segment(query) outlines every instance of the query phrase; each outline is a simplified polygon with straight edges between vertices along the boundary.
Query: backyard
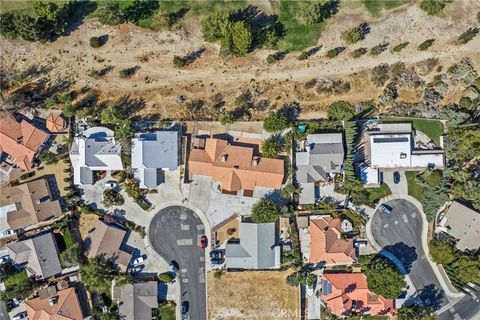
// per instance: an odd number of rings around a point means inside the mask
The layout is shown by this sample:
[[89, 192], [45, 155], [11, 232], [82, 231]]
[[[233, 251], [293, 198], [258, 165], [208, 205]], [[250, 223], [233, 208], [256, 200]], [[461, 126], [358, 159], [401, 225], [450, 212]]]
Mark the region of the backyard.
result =
[[436, 120], [431, 120], [415, 118], [407, 117], [384, 117], [381, 122], [386, 123], [407, 122], [412, 123], [413, 128], [422, 132], [426, 135], [431, 139], [432, 139], [436, 146], [440, 146], [440, 138], [444, 133], [444, 126], [440, 121]]
[[280, 312], [287, 314], [289, 319], [299, 319], [299, 305], [298, 288], [287, 285], [286, 278], [292, 271], [289, 270], [285, 271], [272, 271], [268, 272], [262, 271], [228, 272], [224, 273], [220, 279], [216, 279], [213, 272], [207, 273], [208, 281], [208, 319], [214, 320], [225, 319], [270, 319]]

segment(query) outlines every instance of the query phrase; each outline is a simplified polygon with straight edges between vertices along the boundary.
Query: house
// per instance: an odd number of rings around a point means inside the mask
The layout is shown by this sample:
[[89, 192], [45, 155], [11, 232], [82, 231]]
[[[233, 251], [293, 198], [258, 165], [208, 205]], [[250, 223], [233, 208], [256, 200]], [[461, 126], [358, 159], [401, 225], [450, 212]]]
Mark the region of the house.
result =
[[225, 249], [225, 266], [229, 269], [278, 269], [280, 265], [281, 247], [277, 244], [278, 238], [275, 223], [263, 223], [259, 224], [243, 222], [239, 223], [239, 239], [231, 239], [227, 241]]
[[52, 113], [46, 118], [45, 123], [47, 130], [51, 133], [60, 133], [65, 131], [66, 127], [66, 123], [63, 117], [59, 114], [54, 114]]
[[316, 183], [321, 182], [325, 182], [331, 180], [336, 174], [341, 173], [344, 157], [343, 135], [340, 133], [330, 133], [326, 134], [309, 134], [306, 141], [299, 142], [301, 152], [296, 152], [296, 164], [297, 168], [296, 177], [299, 184], [302, 190], [299, 200], [299, 204], [314, 204], [319, 197], [319, 193], [316, 189]]
[[145, 282], [139, 282], [126, 284], [122, 286], [115, 286], [113, 292], [113, 297], [117, 302], [120, 318], [126, 320], [148, 320], [152, 319], [154, 314], [156, 314], [158, 307], [158, 285], [156, 281], [147, 281]]
[[365, 164], [359, 164], [361, 171], [360, 177], [363, 183], [375, 186], [380, 184], [378, 171], [387, 170], [400, 170], [409, 171], [422, 170], [426, 168], [433, 168], [443, 170], [445, 161], [444, 150], [437, 147], [431, 144], [425, 144], [414, 139], [412, 133], [412, 123], [382, 123], [378, 124], [376, 123], [366, 129], [364, 138], [365, 144]]
[[[9, 175], [17, 170], [30, 172], [32, 170], [34, 158], [40, 153], [46, 144], [49, 138], [49, 134], [24, 119], [18, 121], [10, 115], [0, 117], [0, 156], [2, 164], [1, 169], [4, 174]], [[14, 176], [10, 176], [10, 179], [18, 178], [18, 175]]]
[[31, 181], [12, 187], [4, 188], [2, 196], [2, 207], [8, 206], [7, 213], [7, 224], [12, 230], [16, 230], [20, 229], [62, 216], [62, 210], [58, 200], [53, 200], [52, 193], [47, 179], [43, 178]]
[[81, 128], [75, 137], [70, 152], [70, 158], [74, 172], [74, 184], [79, 185], [90, 185], [94, 183], [93, 171], [102, 171], [123, 170], [121, 155], [121, 146], [115, 140], [113, 131], [104, 127], [93, 127], [85, 130]]
[[480, 246], [480, 213], [471, 209], [456, 201], [454, 201], [450, 206], [439, 223], [438, 229], [446, 233], [457, 240], [456, 245], [457, 248], [462, 251], [476, 252]]
[[130, 261], [132, 257], [131, 254], [120, 249], [124, 241], [126, 231], [111, 224], [108, 224], [101, 220], [98, 220], [92, 228], [84, 242], [85, 248], [88, 258], [98, 258], [104, 261], [112, 261], [117, 266], [119, 270], [125, 272], [127, 269]]
[[31, 299], [25, 300], [25, 307], [28, 315], [28, 319], [49, 320], [65, 319], [66, 320], [82, 320], [84, 319], [82, 310], [79, 299], [75, 290], [73, 287], [58, 291], [53, 287], [48, 287], [49, 290], [41, 290], [38, 297]]
[[25, 240], [7, 244], [7, 248], [10, 255], [17, 265], [22, 265], [26, 264], [26, 270], [29, 277], [33, 276], [38, 280], [45, 279], [62, 273], [62, 268], [59, 260], [57, 244], [55, 240], [53, 234], [49, 232]]
[[229, 142], [225, 140], [214, 138], [202, 138], [196, 137], [196, 143], [191, 151], [188, 164], [190, 173], [200, 175], [211, 177], [213, 181], [219, 183], [219, 187], [224, 193], [237, 194], [252, 196], [253, 192], [256, 187], [272, 188], [277, 189], [281, 187], [284, 176], [284, 164], [283, 160], [266, 158], [254, 155], [254, 148], [250, 146], [229, 144]]
[[320, 264], [329, 266], [338, 265], [349, 265], [354, 263], [356, 259], [356, 252], [353, 239], [342, 239], [342, 220], [328, 216], [310, 216], [309, 226], [310, 238], [310, 255], [309, 262], [315, 264]]
[[161, 178], [160, 174], [162, 171], [175, 170], [179, 167], [179, 137], [177, 131], [157, 131], [154, 133], [145, 133], [137, 134], [132, 140], [132, 168], [134, 171], [135, 177], [139, 182], [139, 188], [156, 188], [160, 183]]
[[327, 307], [329, 311], [339, 317], [349, 316], [354, 313], [375, 316], [385, 316], [392, 319], [394, 309], [394, 301], [391, 299], [387, 299], [373, 293], [368, 289], [366, 276], [361, 273], [323, 273], [321, 276], [321, 299]]

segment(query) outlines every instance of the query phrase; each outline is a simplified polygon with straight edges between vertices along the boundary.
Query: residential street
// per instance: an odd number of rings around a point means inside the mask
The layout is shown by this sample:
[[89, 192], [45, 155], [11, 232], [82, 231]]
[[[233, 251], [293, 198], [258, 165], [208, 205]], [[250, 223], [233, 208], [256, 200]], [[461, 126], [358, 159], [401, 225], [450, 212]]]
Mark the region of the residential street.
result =
[[188, 318], [183, 319], [200, 320], [206, 319], [206, 297], [205, 274], [205, 251], [198, 246], [199, 239], [204, 233], [204, 226], [201, 221], [192, 210], [180, 206], [170, 206], [159, 211], [152, 220], [149, 229], [149, 239], [152, 247], [159, 254], [169, 263], [174, 259], [178, 264], [180, 269], [177, 273], [178, 278], [177, 281], [180, 281], [181, 301], [188, 301], [189, 305]]
[[421, 214], [415, 205], [406, 200], [400, 199], [395, 199], [385, 203], [392, 208], [392, 214], [386, 214], [378, 211], [373, 218], [372, 223], [372, 231], [373, 237], [379, 246], [395, 256], [402, 263], [406, 273], [410, 276], [417, 291], [417, 298], [421, 300], [424, 304], [431, 306], [434, 310], [438, 310], [448, 302], [423, 250], [422, 243], [422, 226], [423, 222]]
[[438, 320], [445, 320], [468, 319], [475, 320], [480, 319], [480, 286], [475, 286], [476, 290], [473, 294], [475, 296], [466, 295], [451, 307], [444, 311], [438, 315]]

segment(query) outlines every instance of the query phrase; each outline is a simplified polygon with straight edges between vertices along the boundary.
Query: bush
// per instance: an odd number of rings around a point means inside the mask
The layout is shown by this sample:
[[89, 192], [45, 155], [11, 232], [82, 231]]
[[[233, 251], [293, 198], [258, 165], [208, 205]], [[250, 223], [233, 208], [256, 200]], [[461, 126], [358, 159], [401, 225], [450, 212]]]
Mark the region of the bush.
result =
[[360, 27], [355, 27], [347, 30], [342, 33], [342, 39], [344, 40], [346, 44], [350, 45], [356, 43], [362, 39], [362, 31]]
[[252, 206], [252, 221], [255, 223], [265, 223], [274, 222], [279, 219], [281, 213], [280, 208], [277, 203], [272, 200], [262, 198]]
[[330, 105], [327, 112], [329, 120], [339, 121], [340, 120], [349, 120], [355, 115], [354, 108], [351, 104], [345, 101], [336, 101]]
[[370, 54], [371, 55], [375, 56], [380, 54], [386, 50], [388, 46], [388, 44], [384, 43], [377, 45], [372, 48], [371, 47]]
[[420, 8], [424, 11], [428, 13], [430, 15], [437, 15], [442, 12], [448, 2], [450, 2], [453, 0], [423, 0], [420, 4]]
[[265, 120], [264, 119], [263, 128], [268, 132], [273, 133], [280, 132], [288, 128], [289, 126], [289, 122], [287, 118], [283, 112], [279, 111], [277, 111], [269, 113]]
[[472, 40], [478, 33], [479, 32], [479, 28], [475, 27], [476, 28], [470, 28], [459, 36], [458, 40], [457, 40], [459, 44], [465, 44]]
[[424, 51], [431, 47], [435, 41], [435, 39], [429, 39], [423, 42], [419, 45], [418, 50], [423, 51]]
[[269, 54], [267, 57], [267, 63], [272, 64], [275, 62], [279, 61], [278, 57], [274, 54]]
[[361, 48], [354, 50], [352, 53], [352, 57], [354, 58], [358, 58], [363, 55], [367, 52], [367, 49], [365, 48]]
[[99, 20], [102, 24], [111, 25], [117, 25], [126, 22], [126, 18], [121, 9], [120, 8], [119, 4], [112, 1], [106, 1], [100, 3], [98, 8], [97, 13]]
[[326, 56], [330, 58], [332, 58], [336, 57], [339, 53], [337, 49], [336, 48], [328, 50]]
[[176, 68], [180, 68], [184, 67], [187, 63], [187, 59], [186, 59], [183, 57], [182, 57], [175, 55], [173, 59], [173, 64]]
[[308, 58], [309, 56], [309, 52], [307, 51], [303, 51], [298, 57], [297, 59], [300, 60], [304, 60]]
[[90, 46], [94, 48], [97, 48], [103, 45], [102, 41], [101, 41], [100, 37], [99, 37], [94, 36], [89, 39]]
[[55, 154], [49, 151], [43, 151], [38, 157], [40, 161], [46, 164], [54, 164], [58, 162], [58, 155]]
[[103, 203], [106, 207], [115, 206], [120, 206], [124, 204], [125, 200], [123, 196], [119, 193], [113, 189], [108, 189], [104, 191], [103, 196]]
[[409, 42], [405, 42], [401, 43], [395, 46], [392, 50], [392, 52], [393, 52], [397, 53], [401, 51], [408, 46]]
[[173, 282], [174, 279], [171, 272], [166, 272], [158, 275], [158, 280], [165, 283], [169, 283]]
[[227, 113], [220, 116], [219, 119], [220, 124], [225, 126], [226, 125], [234, 123], [236, 121], [236, 117], [234, 112], [227, 112]]

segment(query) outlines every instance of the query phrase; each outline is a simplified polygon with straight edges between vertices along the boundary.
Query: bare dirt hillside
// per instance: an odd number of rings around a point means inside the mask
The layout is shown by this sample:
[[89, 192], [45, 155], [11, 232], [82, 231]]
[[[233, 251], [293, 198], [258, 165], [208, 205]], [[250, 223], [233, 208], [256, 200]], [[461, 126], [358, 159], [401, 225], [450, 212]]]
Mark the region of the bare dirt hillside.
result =
[[[233, 107], [234, 98], [249, 88], [257, 101], [264, 101], [262, 112], [288, 103], [297, 102], [302, 106], [302, 117], [315, 118], [324, 115], [325, 106], [335, 100], [342, 99], [356, 102], [377, 99], [383, 89], [372, 84], [366, 71], [382, 63], [392, 64], [403, 61], [407, 66], [417, 66], [435, 57], [435, 67], [441, 66], [445, 69], [466, 57], [476, 69], [480, 70], [480, 35], [465, 45], [459, 45], [454, 42], [462, 32], [477, 25], [476, 16], [480, 8], [480, 2], [473, 0], [462, 0], [450, 4], [442, 17], [429, 17], [414, 4], [402, 7], [379, 19], [370, 18], [361, 10], [341, 10], [331, 21], [318, 41], [319, 51], [307, 60], [299, 61], [297, 57], [299, 53], [290, 53], [281, 61], [272, 65], [266, 64], [266, 57], [273, 51], [259, 50], [246, 57], [225, 59], [218, 56], [219, 47], [214, 44], [205, 43], [202, 39], [198, 22], [186, 20], [184, 29], [174, 32], [155, 32], [127, 24], [113, 27], [105, 26], [94, 20], [87, 20], [69, 35], [50, 43], [43, 44], [26, 42], [21, 40], [0, 40], [2, 68], [21, 70], [33, 65], [48, 66], [45, 76], [51, 79], [66, 78], [73, 80], [75, 88], [88, 88], [99, 91], [103, 97], [113, 97], [127, 94], [145, 99], [147, 107], [139, 112], [143, 114], [159, 114], [163, 117], [184, 118], [192, 117], [179, 102], [198, 98], [209, 102], [213, 95], [222, 93], [227, 109]], [[338, 56], [330, 59], [324, 55], [329, 49], [344, 45], [341, 39], [341, 31], [367, 21], [371, 30], [364, 40], [348, 48]], [[313, 90], [304, 84], [313, 79], [341, 80], [349, 83], [349, 90]], [[205, 48], [197, 60], [183, 69], [177, 69], [172, 65], [173, 55], [184, 55]], [[389, 43], [389, 49], [377, 56], [365, 55], [359, 58], [353, 58], [350, 53], [357, 48], [370, 48], [381, 43]], [[417, 88], [398, 90], [405, 102], [415, 101], [420, 95]], [[109, 39], [104, 46], [94, 49], [89, 46], [89, 37], [107, 35]], [[119, 70], [135, 67], [136, 71], [131, 78], [123, 79], [119, 77]], [[433, 46], [425, 51], [417, 51], [418, 44], [428, 39], [435, 39]], [[399, 53], [392, 53], [390, 48], [404, 41], [410, 42], [409, 46]], [[92, 70], [110, 70], [100, 77], [95, 78], [90, 75]], [[432, 80], [434, 74], [429, 70], [420, 76], [427, 82]]]

